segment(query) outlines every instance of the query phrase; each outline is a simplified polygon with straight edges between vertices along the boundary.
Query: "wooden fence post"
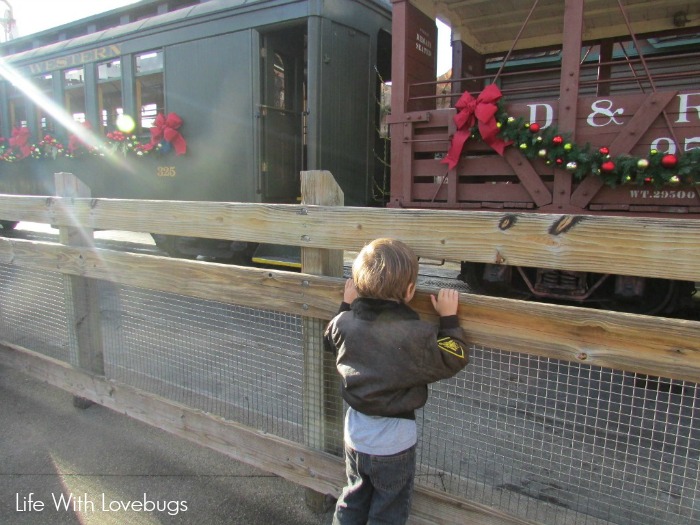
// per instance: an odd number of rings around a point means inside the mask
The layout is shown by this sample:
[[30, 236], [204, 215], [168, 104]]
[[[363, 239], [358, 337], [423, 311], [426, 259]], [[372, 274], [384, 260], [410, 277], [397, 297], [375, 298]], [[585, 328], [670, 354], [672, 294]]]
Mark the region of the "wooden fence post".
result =
[[[339, 377], [336, 371], [334, 355], [323, 351], [322, 337], [327, 321], [313, 318], [303, 318], [304, 381], [303, 390], [304, 428], [307, 445], [312, 448], [340, 455], [343, 450], [343, 404], [339, 394]], [[302, 204], [340, 206], [344, 205], [344, 195], [331, 173], [326, 171], [309, 171], [301, 173], [301, 182]], [[343, 273], [343, 251], [309, 248], [301, 248], [302, 273], [341, 277]], [[330, 508], [332, 499], [307, 488], [306, 495], [306, 502], [309, 507], [319, 512], [324, 512]]]
[[[104, 375], [104, 360], [101, 330], [100, 305], [97, 280], [78, 276], [64, 276], [65, 299], [67, 308], [69, 338], [71, 361], [80, 368], [98, 375]], [[91, 189], [71, 173], [55, 173], [56, 195], [66, 198], [91, 198]], [[89, 247], [93, 245], [93, 229], [59, 225], [59, 242], [68, 246], [79, 247]], [[73, 400], [74, 407], [86, 408], [93, 403], [89, 400], [75, 396]]]

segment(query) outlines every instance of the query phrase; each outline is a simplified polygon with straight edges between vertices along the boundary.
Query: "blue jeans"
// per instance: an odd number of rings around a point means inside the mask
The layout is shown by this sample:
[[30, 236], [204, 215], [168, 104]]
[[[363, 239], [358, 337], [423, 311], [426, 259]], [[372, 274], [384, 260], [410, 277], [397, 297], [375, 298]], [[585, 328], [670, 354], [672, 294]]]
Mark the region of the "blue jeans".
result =
[[333, 525], [377, 525], [381, 524], [398, 525], [406, 523], [409, 514], [413, 490], [416, 459], [416, 445], [394, 455], [384, 456], [371, 455], [358, 452], [347, 446], [345, 448], [347, 484], [337, 502], [333, 519]]

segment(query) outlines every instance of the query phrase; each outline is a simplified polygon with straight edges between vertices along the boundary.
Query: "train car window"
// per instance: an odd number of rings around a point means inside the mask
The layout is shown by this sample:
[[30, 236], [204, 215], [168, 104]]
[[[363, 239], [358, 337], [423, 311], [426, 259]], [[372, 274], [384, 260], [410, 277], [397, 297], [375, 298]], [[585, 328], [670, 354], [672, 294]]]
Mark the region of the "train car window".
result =
[[86, 122], [86, 110], [84, 72], [84, 68], [80, 67], [63, 71], [63, 76], [65, 108], [75, 121], [82, 123]]
[[98, 108], [101, 121], [102, 132], [105, 134], [116, 129], [116, 123], [117, 117], [123, 113], [121, 59], [116, 59], [98, 64]]
[[285, 103], [285, 66], [284, 59], [279, 54], [275, 53], [274, 55], [273, 68], [274, 81], [273, 86], [273, 91], [274, 91], [271, 102], [274, 107], [278, 109], [287, 109]]
[[164, 102], [164, 82], [163, 51], [149, 51], [135, 56], [136, 88], [136, 102], [140, 117], [138, 125], [140, 132], [152, 127], [154, 119], [159, 112], [165, 113]]
[[[37, 127], [36, 128], [42, 136], [48, 133], [55, 133], [55, 128], [52, 119], [47, 111], [39, 105], [35, 103], [35, 114]], [[53, 76], [50, 72], [33, 78], [33, 82], [37, 87], [46, 97], [50, 99], [52, 98], [53, 88], [52, 84], [53, 80]]]
[[304, 167], [304, 140], [305, 116], [303, 112], [305, 91], [303, 70], [305, 50], [304, 38], [305, 34], [305, 27], [299, 26], [276, 32], [268, 33], [263, 36], [262, 70], [263, 74], [261, 105], [261, 156], [262, 160], [263, 194], [265, 200], [290, 202], [297, 197], [299, 189], [299, 173]]
[[9, 102], [9, 110], [12, 127], [28, 127], [28, 123], [26, 103], [26, 98], [23, 92], [15, 85], [10, 85]]

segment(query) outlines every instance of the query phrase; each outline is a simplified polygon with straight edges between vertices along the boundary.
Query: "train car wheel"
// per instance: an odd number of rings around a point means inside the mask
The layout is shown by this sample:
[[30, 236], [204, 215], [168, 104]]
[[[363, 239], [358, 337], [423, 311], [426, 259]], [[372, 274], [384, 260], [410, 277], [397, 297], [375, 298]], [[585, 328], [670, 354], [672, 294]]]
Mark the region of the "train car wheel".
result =
[[466, 283], [472, 293], [481, 294], [488, 294], [483, 283], [483, 264], [475, 263], [462, 262], [460, 275], [458, 275], [458, 279]]
[[493, 296], [524, 299], [531, 297], [531, 293], [527, 290], [520, 277], [514, 272], [512, 267], [503, 265], [487, 265], [483, 263], [465, 262], [461, 262], [461, 271], [457, 278], [466, 283], [472, 293]]
[[654, 315], [674, 312], [677, 308], [682, 294], [682, 288], [677, 281], [662, 279], [655, 279], [649, 278], [643, 280], [644, 284], [643, 292], [637, 296], [628, 298], [612, 295], [609, 301], [606, 299], [600, 302], [601, 307], [620, 312], [650, 315]]

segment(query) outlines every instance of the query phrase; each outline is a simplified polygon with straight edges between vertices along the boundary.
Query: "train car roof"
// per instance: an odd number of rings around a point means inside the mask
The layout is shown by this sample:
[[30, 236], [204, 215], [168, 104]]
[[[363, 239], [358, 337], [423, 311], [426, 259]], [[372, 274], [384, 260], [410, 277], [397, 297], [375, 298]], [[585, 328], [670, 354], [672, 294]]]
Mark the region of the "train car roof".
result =
[[[40, 58], [44, 55], [115, 38], [119, 38], [153, 29], [163, 25], [201, 17], [212, 13], [255, 6], [255, 4], [283, 5], [293, 0], [243, 0], [141, 0], [133, 4], [95, 15], [47, 30], [8, 41], [0, 44], [0, 55], [16, 60], [31, 60]], [[391, 8], [390, 0], [361, 0], [365, 4], [374, 5], [388, 12]]]
[[[442, 20], [452, 28], [453, 38], [461, 40], [481, 54], [503, 53], [509, 50], [536, 0], [410, 0], [413, 4], [430, 17]], [[621, 0], [635, 35], [639, 35], [683, 28], [700, 28], [700, 0]], [[561, 45], [564, 22], [564, 0], [540, 0], [514, 49], [523, 49]], [[629, 32], [617, 0], [586, 0], [585, 5], [583, 35], [583, 41], [594, 41], [602, 39], [628, 36]]]

